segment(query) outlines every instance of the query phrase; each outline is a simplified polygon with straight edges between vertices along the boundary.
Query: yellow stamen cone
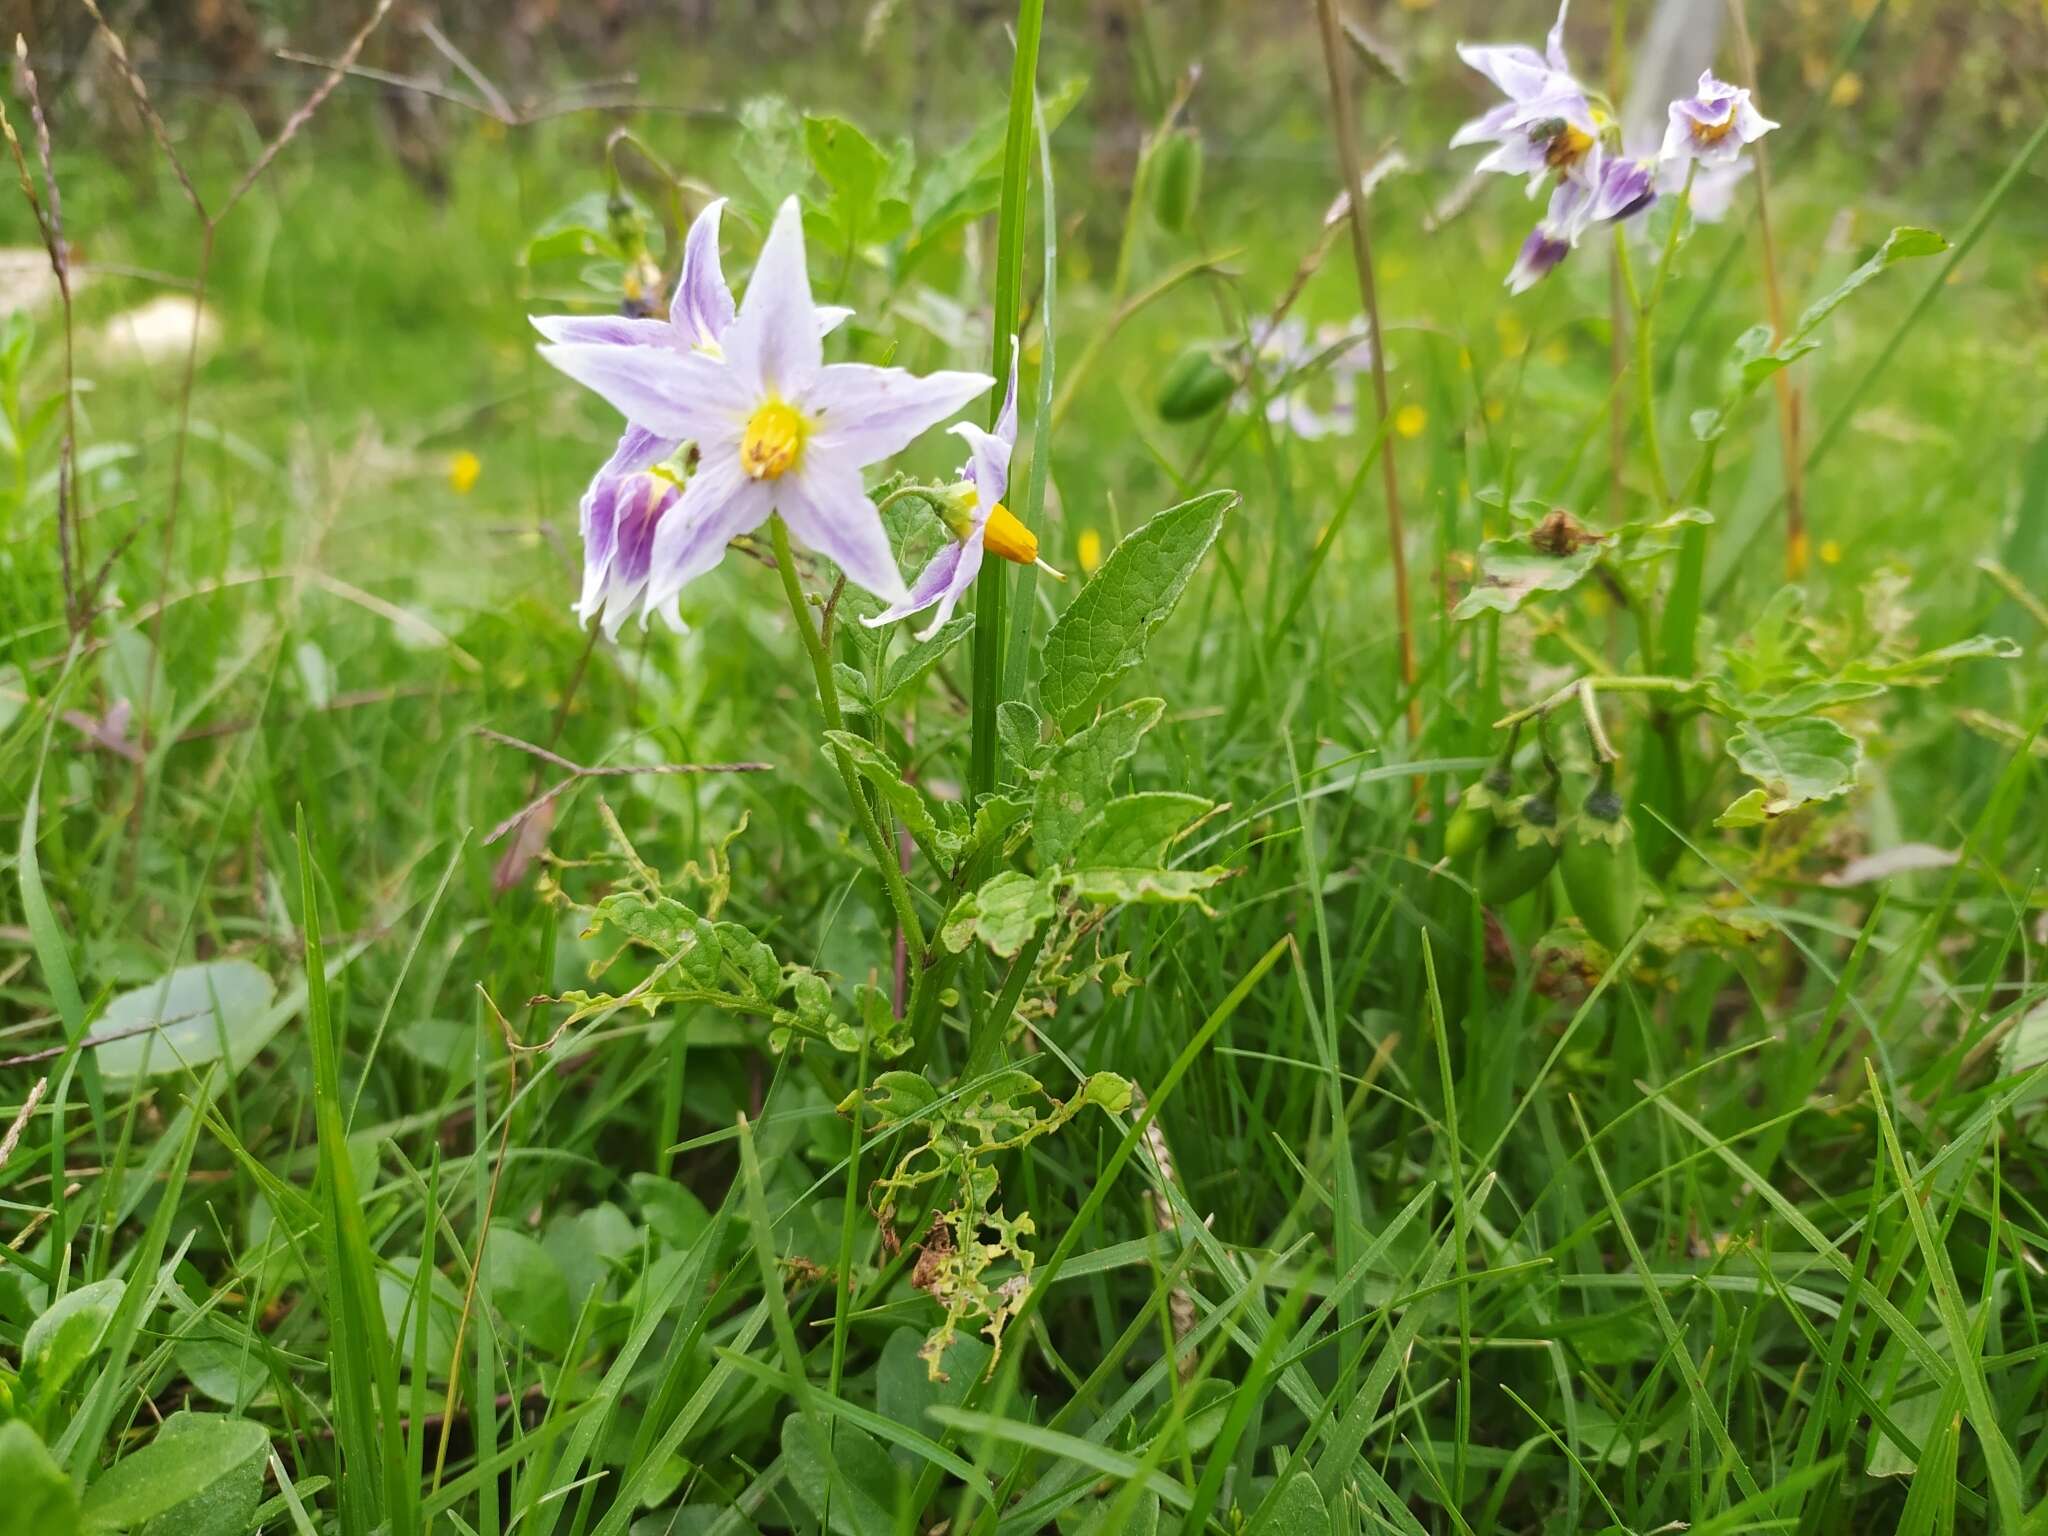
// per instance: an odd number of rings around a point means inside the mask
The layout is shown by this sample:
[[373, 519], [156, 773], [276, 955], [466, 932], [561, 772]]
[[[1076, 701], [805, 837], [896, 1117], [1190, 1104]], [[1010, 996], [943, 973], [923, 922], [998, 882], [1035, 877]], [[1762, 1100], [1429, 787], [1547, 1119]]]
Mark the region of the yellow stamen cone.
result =
[[1001, 503], [997, 503], [991, 510], [984, 527], [984, 543], [986, 549], [1004, 559], [1029, 566], [1038, 562], [1038, 541], [1035, 535]]

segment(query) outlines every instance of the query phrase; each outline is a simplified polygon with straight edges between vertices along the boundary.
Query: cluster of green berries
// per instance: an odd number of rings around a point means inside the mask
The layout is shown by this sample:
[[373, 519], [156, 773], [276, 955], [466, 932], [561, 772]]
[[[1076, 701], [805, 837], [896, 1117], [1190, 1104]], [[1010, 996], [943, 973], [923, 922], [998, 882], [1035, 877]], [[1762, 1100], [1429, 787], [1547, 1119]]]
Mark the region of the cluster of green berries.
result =
[[1633, 834], [1624, 803], [1615, 787], [1613, 764], [1602, 764], [1594, 787], [1573, 815], [1560, 813], [1561, 773], [1546, 755], [1544, 784], [1524, 795], [1516, 791], [1507, 753], [1481, 779], [1466, 788], [1445, 829], [1445, 855], [1455, 864], [1471, 866], [1475, 889], [1487, 905], [1505, 905], [1537, 887], [1556, 867], [1572, 908], [1592, 936], [1611, 951], [1618, 951], [1635, 932], [1641, 911], [1641, 872]]

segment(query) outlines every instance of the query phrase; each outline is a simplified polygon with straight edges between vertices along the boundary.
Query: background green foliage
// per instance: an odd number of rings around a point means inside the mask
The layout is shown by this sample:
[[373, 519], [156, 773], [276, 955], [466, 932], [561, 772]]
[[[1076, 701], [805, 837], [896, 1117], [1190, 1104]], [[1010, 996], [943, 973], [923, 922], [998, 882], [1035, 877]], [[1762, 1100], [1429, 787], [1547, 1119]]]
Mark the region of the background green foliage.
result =
[[[218, 229], [190, 384], [183, 349], [134, 342], [137, 307], [179, 298], [199, 277], [200, 232], [90, 29], [56, 10], [30, 17], [82, 281], [75, 304], [80, 564], [104, 606], [74, 636], [55, 532], [62, 311], [25, 295], [0, 324], [0, 1532], [2018, 1529], [2043, 1486], [2048, 203], [2038, 161], [1852, 403], [1941, 265], [1905, 262], [1842, 305], [1799, 363], [1810, 441], [1846, 403], [1807, 491], [1813, 562], [1787, 591], [1755, 250], [1742, 214], [1686, 242], [1657, 320], [1666, 450], [1689, 470], [1691, 421], [1724, 401], [1706, 525], [1662, 521], [1631, 461], [1612, 481], [1609, 277], [1592, 243], [1535, 293], [1499, 289], [1531, 210], [1504, 184], [1450, 213], [1464, 164], [1442, 146], [1481, 99], [1458, 36], [1537, 37], [1537, 7], [1388, 7], [1372, 21], [1404, 79], [1362, 74], [1361, 132], [1407, 159], [1371, 196], [1424, 675], [1409, 741], [1370, 426], [1321, 442], [1252, 412], [1169, 422], [1160, 384], [1192, 343], [1228, 360], [1307, 268], [1299, 312], [1341, 323], [1357, 308], [1322, 221], [1337, 182], [1312, 20], [1262, 6], [1054, 8], [1039, 70], [1056, 179], [1046, 557], [1076, 574], [1171, 506], [1148, 540], [1112, 555], [1092, 596], [1026, 587], [1059, 749], [1005, 714], [1003, 786], [1020, 819], [978, 827], [956, 809], [968, 766], [969, 645], [908, 660], [848, 644], [849, 711], [953, 857], [1036, 811], [1030, 847], [941, 932], [966, 957], [961, 1002], [915, 1054], [890, 1009], [888, 906], [864, 865], [774, 576], [744, 557], [691, 590], [683, 639], [632, 630], [589, 651], [570, 613], [576, 498], [617, 429], [533, 356], [527, 312], [615, 303], [607, 134], [622, 124], [683, 177], [679, 190], [632, 143], [613, 150], [651, 256], [710, 190], [732, 194], [727, 262], [745, 272], [768, 211], [805, 194], [819, 296], [859, 307], [846, 354], [919, 367], [987, 365], [1010, 54], [1006, 13], [887, 3], [861, 13], [446, 9], [450, 44], [511, 99], [477, 112], [416, 88], [488, 101], [423, 31], [394, 19], [346, 85]], [[1832, 293], [1897, 227], [1956, 236], [2044, 114], [2039, 7], [1771, 5], [1755, 15], [1774, 153], [1772, 209], [1791, 312]], [[1658, 628], [1671, 549], [1709, 527], [1697, 639], [1701, 713], [1675, 733], [1689, 791], [1677, 827], [1640, 812], [1650, 925], [1619, 963], [1566, 913], [1555, 881], [1485, 919], [1437, 861], [1451, 804], [1502, 745], [1494, 725]], [[272, 55], [265, 27], [331, 56], [353, 19], [263, 6], [249, 40], [144, 6], [136, 53], [203, 198], [216, 207], [316, 74]], [[969, 1015], [1057, 906], [1003, 1069], [971, 1063]], [[559, 775], [479, 728], [538, 743], [576, 766], [766, 761], [769, 771], [581, 776], [539, 818], [488, 836]], [[1199, 190], [1132, 196], [1134, 174], [1185, 70]], [[1528, 571], [1524, 525], [1555, 507], [1617, 535], [1582, 560], [1545, 561], [1532, 601], [1499, 598]], [[1604, 705], [1638, 800], [1656, 802], [1660, 719], [1617, 693]], [[1034, 221], [1022, 270], [1027, 435], [1038, 445], [1044, 272]], [[1196, 899], [1102, 911], [1170, 843], [1175, 891]], [[1581, 791], [1589, 768], [1574, 710], [1559, 714], [1557, 748]], [[1645, 577], [1656, 612], [1631, 616], [1600, 562]], [[1606, 13], [1576, 18], [1580, 63], [1603, 68]], [[922, 443], [901, 467], [953, 468], [954, 445]], [[1155, 633], [1146, 597], [1193, 572]], [[1116, 826], [1090, 814], [1112, 793], [1144, 797]], [[17, 202], [0, 209], [7, 244], [34, 246]]]

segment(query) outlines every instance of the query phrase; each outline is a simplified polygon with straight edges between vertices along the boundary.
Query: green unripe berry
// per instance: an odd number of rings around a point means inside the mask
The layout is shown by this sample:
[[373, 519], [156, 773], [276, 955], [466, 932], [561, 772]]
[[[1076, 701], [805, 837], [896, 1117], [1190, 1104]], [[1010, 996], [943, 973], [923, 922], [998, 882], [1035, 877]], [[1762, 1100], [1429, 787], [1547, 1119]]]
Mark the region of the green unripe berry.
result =
[[1500, 809], [1509, 804], [1508, 797], [1512, 792], [1512, 780], [1505, 763], [1492, 767], [1483, 778], [1467, 786], [1461, 795], [1458, 806], [1447, 821], [1444, 839], [1444, 855], [1454, 861], [1461, 861], [1478, 851], [1498, 824]]
[[1590, 934], [1609, 950], [1618, 952], [1633, 934], [1639, 922], [1641, 906], [1641, 871], [1632, 829], [1619, 795], [1614, 791], [1611, 770], [1606, 770], [1566, 832], [1559, 868], [1571, 906]]
[[1512, 819], [1503, 818], [1489, 835], [1480, 856], [1476, 884], [1481, 899], [1489, 905], [1506, 905], [1538, 886], [1558, 860], [1560, 837], [1556, 804], [1548, 790], [1531, 794], [1513, 809]]
[[1206, 416], [1221, 406], [1235, 390], [1237, 380], [1217, 360], [1212, 349], [1204, 344], [1197, 344], [1184, 350], [1168, 370], [1156, 397], [1156, 408], [1162, 419], [1171, 422], [1187, 422]]

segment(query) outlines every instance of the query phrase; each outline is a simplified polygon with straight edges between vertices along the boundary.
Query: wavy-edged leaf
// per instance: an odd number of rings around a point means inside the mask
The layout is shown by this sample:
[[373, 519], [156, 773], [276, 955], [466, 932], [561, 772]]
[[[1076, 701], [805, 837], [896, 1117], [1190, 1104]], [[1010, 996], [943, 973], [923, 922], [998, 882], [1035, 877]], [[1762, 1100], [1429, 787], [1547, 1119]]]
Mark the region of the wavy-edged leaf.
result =
[[1107, 713], [1058, 748], [1038, 785], [1034, 806], [1033, 841], [1041, 862], [1050, 867], [1071, 855], [1087, 822], [1107, 799], [1115, 771], [1132, 756], [1143, 736], [1163, 718], [1164, 702], [1154, 697], [1130, 702]]
[[939, 857], [939, 834], [934, 818], [922, 792], [905, 780], [895, 763], [864, 738], [846, 731], [827, 731], [824, 736], [834, 749], [843, 753], [856, 772], [875, 786], [890, 809], [923, 848], [935, 857]]
[[1163, 863], [1166, 850], [1188, 827], [1214, 809], [1214, 803], [1200, 796], [1176, 791], [1147, 791], [1112, 799], [1090, 818], [1078, 835], [1073, 856], [1080, 866], [1152, 867]]
[[[1810, 803], [1827, 801], [1846, 793], [1856, 781], [1863, 749], [1855, 737], [1829, 719], [1811, 717], [1768, 722], [1744, 721], [1731, 736], [1726, 748], [1743, 772], [1763, 786], [1765, 798], [1758, 808], [1764, 818], [1775, 818]], [[1750, 807], [1752, 798], [1746, 795], [1736, 806]], [[1724, 818], [1736, 811], [1732, 805]]]
[[941, 929], [941, 940], [954, 952], [964, 951], [977, 936], [1001, 957], [1014, 957], [1030, 938], [1038, 924], [1051, 918], [1057, 909], [1048, 881], [1015, 871], [1005, 871], [990, 878], [977, 891], [962, 900]]
[[1065, 730], [1075, 731], [1116, 681], [1140, 662], [1152, 632], [1171, 614], [1221, 529], [1223, 518], [1239, 499], [1234, 491], [1219, 489], [1160, 513], [1120, 541], [1085, 587], [1055, 621], [1044, 642], [1039, 692], [1041, 704]]

